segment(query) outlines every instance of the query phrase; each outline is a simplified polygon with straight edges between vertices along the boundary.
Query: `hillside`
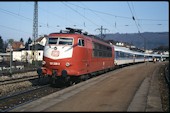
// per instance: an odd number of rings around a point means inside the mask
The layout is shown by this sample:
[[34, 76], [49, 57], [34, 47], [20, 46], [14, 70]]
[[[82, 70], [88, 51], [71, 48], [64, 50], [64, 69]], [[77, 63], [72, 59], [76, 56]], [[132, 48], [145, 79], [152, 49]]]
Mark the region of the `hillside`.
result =
[[143, 36], [142, 38], [138, 33], [134, 33], [120, 34], [119, 33], [113, 34], [106, 34], [106, 35], [104, 39], [105, 40], [112, 40], [122, 42], [126, 42], [130, 44], [132, 44], [137, 47], [139, 48], [143, 48], [144, 46], [144, 39], [143, 37], [145, 37], [146, 41], [146, 49], [151, 49], [156, 48], [160, 46], [168, 46], [169, 48], [169, 32], [145, 32], [140, 34]]

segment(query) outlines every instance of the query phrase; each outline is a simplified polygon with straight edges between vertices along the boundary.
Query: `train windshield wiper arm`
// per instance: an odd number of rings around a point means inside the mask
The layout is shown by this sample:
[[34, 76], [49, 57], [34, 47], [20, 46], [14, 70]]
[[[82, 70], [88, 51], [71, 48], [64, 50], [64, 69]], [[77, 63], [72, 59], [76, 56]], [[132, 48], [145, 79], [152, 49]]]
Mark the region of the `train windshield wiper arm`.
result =
[[67, 43], [63, 45], [65, 46], [61, 47], [63, 48], [68, 45]]

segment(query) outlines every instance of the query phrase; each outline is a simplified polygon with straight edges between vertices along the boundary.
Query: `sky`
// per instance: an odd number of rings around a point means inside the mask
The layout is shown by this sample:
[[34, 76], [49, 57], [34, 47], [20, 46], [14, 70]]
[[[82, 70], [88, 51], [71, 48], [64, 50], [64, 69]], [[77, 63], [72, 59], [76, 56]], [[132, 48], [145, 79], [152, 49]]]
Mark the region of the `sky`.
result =
[[[121, 2], [115, 1], [83, 1], [84, 2], [72, 1], [66, 2], [62, 1], [58, 1], [54, 2], [54, 1], [47, 2], [43, 1], [38, 1], [38, 36], [42, 35], [60, 31], [61, 29], [63, 30], [67, 27], [77, 28], [87, 32], [94, 35], [100, 34], [101, 26], [104, 28], [103, 33], [127, 33], [160, 32], [169, 32], [169, 3], [165, 1], [122, 1]], [[26, 2], [22, 1], [20, 2], [0, 2], [0, 35], [4, 41], [11, 39], [18, 41], [23, 38], [25, 43], [29, 37], [32, 38], [33, 30], [33, 20], [34, 6], [34, 2], [30, 1]]]

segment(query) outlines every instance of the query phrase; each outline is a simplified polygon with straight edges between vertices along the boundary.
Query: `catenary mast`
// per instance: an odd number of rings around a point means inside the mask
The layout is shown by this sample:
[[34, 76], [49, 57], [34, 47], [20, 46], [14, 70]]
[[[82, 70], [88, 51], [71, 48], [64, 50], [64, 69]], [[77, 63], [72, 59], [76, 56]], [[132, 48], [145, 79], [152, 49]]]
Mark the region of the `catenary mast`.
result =
[[[38, 3], [36, 0], [34, 3], [34, 9], [33, 22], [33, 37], [32, 37], [34, 42], [32, 47], [33, 53], [33, 61], [36, 61], [36, 57], [35, 52], [36, 48], [35, 44], [36, 46], [35, 41], [37, 37], [38, 39]], [[36, 63], [35, 64], [36, 66]]]

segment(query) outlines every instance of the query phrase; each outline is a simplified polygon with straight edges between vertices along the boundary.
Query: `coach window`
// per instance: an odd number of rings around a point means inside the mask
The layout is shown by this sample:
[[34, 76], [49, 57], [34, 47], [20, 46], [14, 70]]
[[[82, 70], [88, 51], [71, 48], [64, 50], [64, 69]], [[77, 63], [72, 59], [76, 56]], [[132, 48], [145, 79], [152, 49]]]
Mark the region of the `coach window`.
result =
[[83, 39], [79, 39], [78, 44], [80, 46], [85, 46], [84, 41]]

